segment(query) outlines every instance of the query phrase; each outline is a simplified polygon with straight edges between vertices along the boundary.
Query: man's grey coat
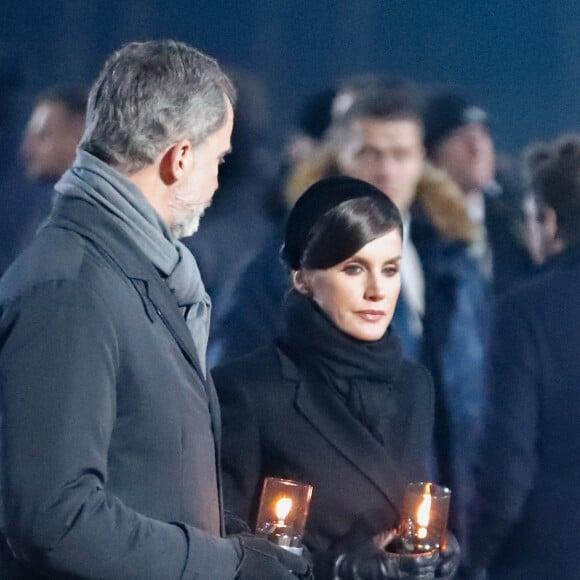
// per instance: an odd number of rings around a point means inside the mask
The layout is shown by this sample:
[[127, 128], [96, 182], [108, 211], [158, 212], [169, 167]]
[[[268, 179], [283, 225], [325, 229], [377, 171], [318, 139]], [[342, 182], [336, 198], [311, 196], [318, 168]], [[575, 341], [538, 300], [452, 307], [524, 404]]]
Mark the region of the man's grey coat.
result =
[[203, 579], [232, 578], [238, 560], [232, 543], [218, 537], [222, 529], [218, 466], [219, 412], [213, 385], [202, 376], [191, 336], [171, 292], [155, 268], [105, 211], [77, 198], [63, 197], [58, 201], [48, 223], [0, 282], [0, 398], [1, 446], [0, 575], [3, 579], [40, 578], [160, 579], [196, 578]]

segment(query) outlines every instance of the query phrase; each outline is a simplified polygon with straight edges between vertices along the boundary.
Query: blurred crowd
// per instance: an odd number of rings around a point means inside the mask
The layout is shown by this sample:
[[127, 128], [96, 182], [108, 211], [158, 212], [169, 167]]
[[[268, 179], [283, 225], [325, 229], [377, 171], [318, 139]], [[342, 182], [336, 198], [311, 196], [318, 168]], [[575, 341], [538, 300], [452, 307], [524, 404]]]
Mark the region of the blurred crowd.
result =
[[[368, 74], [346, 78], [309, 96], [297, 114], [282, 151], [270, 150], [266, 139], [269, 107], [267, 91], [257, 76], [241, 70], [230, 70], [239, 95], [230, 153], [220, 170], [220, 187], [196, 234], [182, 240], [195, 256], [213, 306], [208, 358], [209, 367], [226, 362], [276, 338], [280, 328], [282, 304], [292, 284], [279, 256], [286, 216], [303, 191], [322, 178], [338, 176], [356, 177], [377, 187], [396, 204], [403, 218], [402, 291], [392, 323], [408, 358], [425, 364], [433, 377], [436, 393], [434, 442], [430, 467], [433, 480], [451, 488], [453, 495], [450, 524], [463, 549], [465, 578], [505, 556], [508, 525], [493, 518], [518, 520], [525, 502], [523, 492], [513, 500], [520, 509], [491, 509], [506, 502], [489, 491], [501, 487], [497, 479], [513, 477], [513, 486], [525, 489], [537, 464], [524, 468], [534, 436], [528, 423], [522, 427], [532, 440], [516, 445], [509, 459], [499, 457], [495, 473], [493, 459], [506, 426], [496, 418], [503, 405], [514, 405], [512, 421], [520, 421], [519, 406], [533, 405], [525, 399], [508, 402], [499, 393], [489, 393], [489, 382], [509, 388], [496, 363], [505, 356], [517, 323], [498, 334], [492, 321], [505, 296], [512, 297], [512, 311], [526, 298], [517, 292], [523, 285], [544, 275], [554, 259], [565, 251], [558, 202], [539, 200], [533, 178], [556, 153], [551, 149], [534, 146], [516, 155], [503, 155], [494, 144], [494, 114], [481, 106], [477, 97], [455, 86], [427, 86], [410, 79]], [[39, 94], [21, 135], [20, 153], [23, 175], [1, 168], [0, 274], [24, 248], [48, 212], [53, 199], [53, 185], [71, 164], [83, 132], [87, 93], [85, 86], [54, 86]], [[575, 213], [564, 205], [563, 216]]]

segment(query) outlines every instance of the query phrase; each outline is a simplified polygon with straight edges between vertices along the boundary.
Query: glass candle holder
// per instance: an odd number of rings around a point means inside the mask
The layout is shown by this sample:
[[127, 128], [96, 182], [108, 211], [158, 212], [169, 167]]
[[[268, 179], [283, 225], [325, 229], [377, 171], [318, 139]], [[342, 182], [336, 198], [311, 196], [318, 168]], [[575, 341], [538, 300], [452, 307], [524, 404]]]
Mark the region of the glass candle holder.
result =
[[386, 552], [387, 561], [386, 566], [389, 572], [388, 578], [404, 580], [434, 580], [436, 567], [439, 557], [439, 550], [435, 549], [416, 553], [394, 552], [387, 549]]
[[428, 482], [415, 482], [408, 485], [405, 493], [397, 537], [403, 550], [409, 553], [419, 553], [441, 548], [446, 532], [451, 492], [448, 488]]
[[280, 478], [269, 477], [264, 480], [256, 525], [256, 534], [266, 538], [277, 545], [296, 553], [302, 554], [301, 544], [307, 519], [313, 487], [310, 485]]

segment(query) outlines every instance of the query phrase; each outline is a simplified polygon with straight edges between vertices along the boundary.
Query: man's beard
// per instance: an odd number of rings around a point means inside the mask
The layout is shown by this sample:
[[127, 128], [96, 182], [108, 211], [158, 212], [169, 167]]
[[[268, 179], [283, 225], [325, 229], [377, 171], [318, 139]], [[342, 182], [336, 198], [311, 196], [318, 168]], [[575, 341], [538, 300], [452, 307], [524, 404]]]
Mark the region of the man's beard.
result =
[[170, 230], [173, 236], [177, 239], [191, 236], [198, 230], [201, 218], [207, 208], [210, 204], [203, 205], [195, 204], [197, 205], [189, 204], [178, 193], [169, 205], [173, 211], [173, 218]]
[[201, 218], [206, 208], [204, 208], [188, 216], [181, 216], [175, 219], [174, 220], [170, 228], [172, 235], [176, 238], [184, 238], [192, 235], [198, 230]]

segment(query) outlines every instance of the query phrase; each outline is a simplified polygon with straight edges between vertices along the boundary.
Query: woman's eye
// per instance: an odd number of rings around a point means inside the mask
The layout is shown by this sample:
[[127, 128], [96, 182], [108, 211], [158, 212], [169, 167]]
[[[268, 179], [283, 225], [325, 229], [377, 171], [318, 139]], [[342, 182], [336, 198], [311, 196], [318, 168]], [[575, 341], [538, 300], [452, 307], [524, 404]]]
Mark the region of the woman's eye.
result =
[[399, 272], [399, 268], [396, 266], [390, 266], [384, 269], [384, 271], [385, 275], [389, 277], [395, 276]]
[[361, 272], [362, 270], [361, 266], [360, 266], [356, 264], [352, 264], [350, 265], [349, 265], [344, 268], [344, 272], [349, 275], [355, 275]]

